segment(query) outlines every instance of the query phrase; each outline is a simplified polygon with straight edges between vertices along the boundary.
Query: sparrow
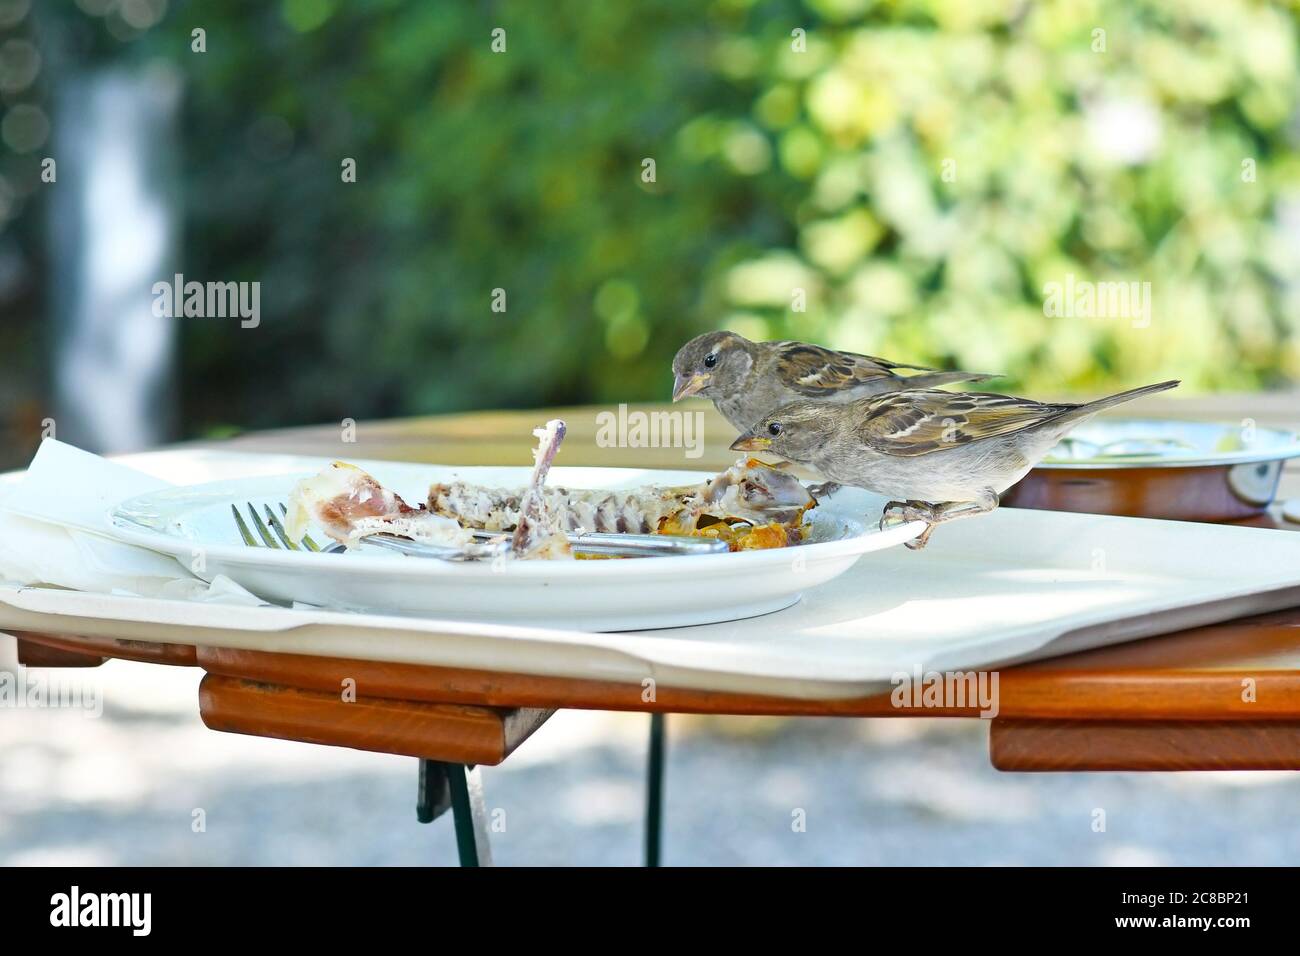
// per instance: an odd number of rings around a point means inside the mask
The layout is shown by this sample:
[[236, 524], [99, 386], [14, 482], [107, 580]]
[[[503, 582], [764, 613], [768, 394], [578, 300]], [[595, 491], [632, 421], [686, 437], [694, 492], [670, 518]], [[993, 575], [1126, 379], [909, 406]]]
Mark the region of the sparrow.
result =
[[[803, 400], [824, 403], [845, 403], [883, 392], [904, 389], [927, 389], [958, 382], [974, 382], [996, 377], [987, 374], [952, 371], [940, 371], [794, 341], [752, 342], [728, 330], [701, 335], [684, 344], [673, 360], [674, 383], [673, 402], [697, 394], [710, 399], [733, 427], [744, 431], [764, 415], [785, 404]], [[921, 373], [907, 376], [897, 374], [899, 369]]]
[[997, 507], [1000, 494], [1024, 477], [1066, 432], [1102, 411], [1130, 400], [1176, 387], [1179, 381], [1166, 381], [1111, 395], [1088, 403], [1049, 403], [990, 393], [952, 393], [932, 389], [896, 391], [837, 405], [806, 401], [787, 404], [754, 423], [730, 446], [733, 450], [766, 451], [816, 470], [834, 482], [863, 488], [890, 498], [879, 521], [882, 530], [893, 520], [926, 522], [925, 532], [906, 544], [914, 550], [925, 547], [935, 527], [944, 522], [990, 512]]

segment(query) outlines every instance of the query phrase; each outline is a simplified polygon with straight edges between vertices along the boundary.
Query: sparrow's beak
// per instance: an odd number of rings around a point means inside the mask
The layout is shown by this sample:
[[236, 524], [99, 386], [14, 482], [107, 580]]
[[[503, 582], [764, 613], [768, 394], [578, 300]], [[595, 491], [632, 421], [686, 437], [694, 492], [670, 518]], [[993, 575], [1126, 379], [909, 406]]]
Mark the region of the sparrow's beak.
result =
[[676, 376], [671, 401], [676, 402], [684, 398], [694, 395], [709, 384], [711, 376], [706, 373], [693, 373], [688, 376], [684, 373]]
[[754, 435], [742, 435], [731, 444], [730, 449], [741, 451], [760, 451], [768, 449], [772, 443], [771, 438]]

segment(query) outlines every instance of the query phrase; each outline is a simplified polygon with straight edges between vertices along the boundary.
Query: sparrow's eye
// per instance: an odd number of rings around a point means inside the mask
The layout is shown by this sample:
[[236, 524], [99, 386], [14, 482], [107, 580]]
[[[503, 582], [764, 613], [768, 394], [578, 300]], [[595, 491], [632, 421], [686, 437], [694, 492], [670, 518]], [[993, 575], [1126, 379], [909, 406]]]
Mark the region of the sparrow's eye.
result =
[[718, 359], [718, 355], [715, 353], [709, 353], [704, 359], [704, 366], [711, 369], [717, 365]]
[[767, 427], [768, 433], [773, 437], [777, 437], [781, 435], [783, 431], [783, 426], [778, 422], [771, 422]]

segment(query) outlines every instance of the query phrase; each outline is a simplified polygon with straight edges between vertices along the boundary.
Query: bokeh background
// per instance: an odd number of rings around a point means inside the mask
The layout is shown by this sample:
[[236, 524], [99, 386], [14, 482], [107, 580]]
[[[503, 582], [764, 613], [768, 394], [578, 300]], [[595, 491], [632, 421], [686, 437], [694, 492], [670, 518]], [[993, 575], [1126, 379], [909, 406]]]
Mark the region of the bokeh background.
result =
[[[1297, 75], [1297, 4], [1218, 0], [1026, 3], [1015, 0], [665, 0], [651, 4], [293, 0], [204, 4], [172, 0], [0, 1], [0, 398], [8, 464], [24, 461], [51, 417], [71, 440], [108, 450], [280, 425], [487, 408], [663, 399], [674, 350], [696, 332], [727, 326], [752, 337], [795, 337], [915, 362], [1005, 372], [1000, 389], [1061, 396], [1180, 376], [1185, 392], [1273, 388], [1300, 377], [1300, 91]], [[199, 281], [260, 281], [262, 325], [196, 318], [151, 322], [149, 285], [179, 272]], [[1152, 324], [1045, 315], [1044, 287], [1067, 280], [1151, 282]], [[57, 159], [57, 183], [42, 182], [42, 160]], [[506, 290], [506, 312], [491, 310], [493, 289]], [[356, 182], [343, 182], [343, 160], [356, 160]], [[505, 52], [491, 48], [496, 28], [505, 29]]]

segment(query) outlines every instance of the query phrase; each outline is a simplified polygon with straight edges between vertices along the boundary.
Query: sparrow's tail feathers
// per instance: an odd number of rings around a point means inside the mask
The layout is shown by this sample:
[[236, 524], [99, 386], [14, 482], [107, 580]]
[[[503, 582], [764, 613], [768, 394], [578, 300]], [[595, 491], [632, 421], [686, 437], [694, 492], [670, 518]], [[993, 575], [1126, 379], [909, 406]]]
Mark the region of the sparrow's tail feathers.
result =
[[1128, 390], [1077, 406], [1069, 411], [1062, 418], [1066, 420], [1073, 420], [1093, 415], [1103, 410], [1132, 400], [1143, 396], [1165, 391], [1178, 386], [1181, 382], [1175, 379]]
[[946, 385], [965, 382], [980, 382], [1000, 377], [996, 374], [976, 373], [960, 371], [942, 371], [910, 376], [903, 378], [903, 388], [908, 389], [927, 389], [936, 388]]

